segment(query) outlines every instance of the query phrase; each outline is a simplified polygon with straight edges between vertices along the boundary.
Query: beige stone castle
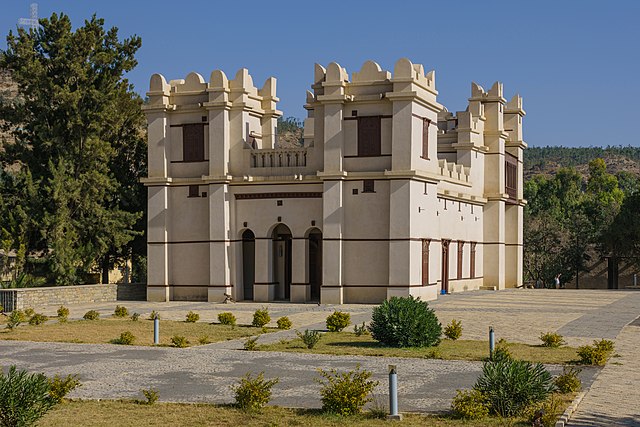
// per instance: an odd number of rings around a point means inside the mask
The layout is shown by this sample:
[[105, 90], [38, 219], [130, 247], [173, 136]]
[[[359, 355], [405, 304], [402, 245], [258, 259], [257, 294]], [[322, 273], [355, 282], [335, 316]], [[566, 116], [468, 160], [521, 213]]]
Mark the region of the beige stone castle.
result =
[[473, 82], [467, 110], [453, 114], [438, 102], [434, 70], [425, 74], [423, 66], [400, 58], [392, 74], [370, 60], [351, 76], [338, 64], [316, 65], [312, 87], [307, 96], [303, 146], [291, 148], [278, 147], [276, 80], [270, 77], [259, 90], [246, 69], [241, 69], [231, 80], [220, 70], [212, 71], [208, 83], [197, 73], [168, 83], [161, 74], [152, 75], [145, 112], [148, 119], [149, 150], [148, 203], [148, 301], [188, 300], [223, 301], [228, 294], [237, 300], [339, 303], [376, 303], [392, 296], [414, 295], [430, 301], [442, 292], [456, 292], [481, 288], [500, 289], [522, 285], [522, 227], [523, 221], [522, 164], [524, 144], [522, 135], [523, 101], [517, 94], [508, 103], [498, 81], [487, 91]]

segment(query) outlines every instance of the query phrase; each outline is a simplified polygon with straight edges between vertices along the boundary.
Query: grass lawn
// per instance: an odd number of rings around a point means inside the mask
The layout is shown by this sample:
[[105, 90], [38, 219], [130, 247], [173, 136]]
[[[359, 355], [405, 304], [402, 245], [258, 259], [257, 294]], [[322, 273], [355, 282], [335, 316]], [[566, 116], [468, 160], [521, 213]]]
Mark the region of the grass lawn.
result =
[[[307, 349], [300, 338], [289, 341], [265, 345], [261, 345], [257, 348], [262, 351], [275, 351], [315, 353], [338, 355], [381, 356], [390, 357], [437, 358], [449, 360], [485, 360], [489, 354], [489, 347], [488, 342], [467, 340], [443, 340], [437, 347], [419, 348], [392, 348], [383, 346], [368, 335], [357, 336], [350, 332], [343, 332], [335, 333], [329, 332], [323, 334], [317, 345], [312, 349]], [[509, 350], [516, 359], [549, 364], [561, 364], [576, 363], [578, 359], [576, 348], [570, 347], [550, 348], [539, 346], [516, 343], [508, 343]]]
[[[26, 323], [13, 330], [0, 329], [0, 340], [12, 340], [46, 342], [99, 343], [108, 343], [112, 340], [118, 338], [123, 331], [130, 331], [136, 338], [133, 345], [153, 345], [153, 320], [141, 319], [135, 322], [127, 318], [115, 318], [111, 317], [97, 320], [78, 320], [65, 323], [47, 323], [37, 326], [33, 326]], [[178, 321], [160, 320], [160, 345], [171, 345], [171, 338], [175, 335], [185, 336], [191, 345], [198, 345], [201, 337], [207, 336], [210, 343], [261, 334], [262, 329], [249, 326], [237, 326], [233, 327], [219, 324], [211, 324], [204, 322], [189, 323]]]
[[[368, 415], [345, 417], [323, 414], [320, 410], [304, 409], [291, 409], [276, 407], [266, 407], [259, 413], [245, 413], [227, 405], [160, 403], [152, 405], [138, 404], [132, 401], [106, 401], [74, 401], [61, 404], [45, 416], [37, 425], [41, 427], [68, 426], [73, 419], [73, 425], [102, 427], [113, 426], [116, 419], [118, 427], [135, 426], [162, 426], [306, 426], [320, 427], [335, 426], [354, 426], [358, 427], [389, 426], [389, 421], [374, 418]], [[433, 416], [414, 414], [407, 414], [401, 422], [394, 422], [393, 426], [420, 426], [451, 427], [455, 426], [486, 427], [499, 425], [530, 426], [525, 418], [511, 419], [507, 420], [491, 417], [480, 420], [468, 421], [456, 419], [446, 416]], [[571, 396], [563, 396], [562, 411], [570, 403]]]

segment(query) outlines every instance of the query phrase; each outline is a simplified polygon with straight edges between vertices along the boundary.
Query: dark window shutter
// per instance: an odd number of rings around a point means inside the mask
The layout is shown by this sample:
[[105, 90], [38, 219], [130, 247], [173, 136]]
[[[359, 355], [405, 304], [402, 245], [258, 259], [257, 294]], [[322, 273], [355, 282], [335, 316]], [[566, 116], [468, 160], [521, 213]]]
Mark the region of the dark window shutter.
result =
[[200, 197], [199, 190], [199, 186], [197, 185], [190, 185], [188, 188], [188, 189], [189, 190], [188, 197]]
[[360, 116], [358, 119], [358, 156], [366, 157], [373, 156], [381, 156], [381, 116]]
[[183, 127], [183, 161], [188, 162], [196, 162], [204, 160], [204, 124], [185, 124]]
[[475, 273], [475, 266], [476, 246], [477, 242], [473, 242], [471, 243], [470, 262], [470, 278], [475, 278], [476, 274]]
[[362, 192], [365, 193], [374, 193], [375, 191], [375, 181], [373, 180], [364, 180], [363, 183], [363, 188]]
[[429, 250], [430, 240], [426, 239], [422, 239], [422, 285], [425, 286], [429, 285]]
[[429, 151], [428, 140], [429, 128], [431, 121], [427, 118], [423, 119], [422, 140], [422, 158], [427, 159], [429, 158]]
[[463, 271], [463, 253], [464, 241], [458, 241], [458, 245], [457, 274], [457, 279], [462, 279]]

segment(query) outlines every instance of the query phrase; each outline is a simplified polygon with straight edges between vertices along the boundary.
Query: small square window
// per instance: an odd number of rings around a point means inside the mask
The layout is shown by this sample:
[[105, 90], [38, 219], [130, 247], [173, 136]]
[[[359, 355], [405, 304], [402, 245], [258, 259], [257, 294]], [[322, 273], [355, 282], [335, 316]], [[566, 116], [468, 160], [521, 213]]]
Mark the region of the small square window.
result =
[[207, 192], [202, 192], [201, 195], [201, 197], [207, 197]]
[[206, 122], [207, 120], [207, 116], [201, 116], [201, 120], [202, 122]]
[[353, 118], [354, 117], [357, 117], [358, 115], [358, 111], [356, 110], [352, 110], [351, 114]]
[[189, 198], [194, 197], [198, 197], [200, 196], [199, 191], [199, 186], [197, 185], [190, 185], [188, 189], [188, 196]]
[[357, 190], [359, 189], [356, 188], [352, 189], [352, 193], [353, 195], [357, 195], [359, 191]]
[[373, 193], [375, 192], [375, 188], [374, 185], [375, 181], [373, 180], [364, 180], [363, 183], [363, 188], [362, 192], [365, 193]]
[[277, 200], [277, 206], [281, 206], [283, 205], [283, 201], [281, 200]]

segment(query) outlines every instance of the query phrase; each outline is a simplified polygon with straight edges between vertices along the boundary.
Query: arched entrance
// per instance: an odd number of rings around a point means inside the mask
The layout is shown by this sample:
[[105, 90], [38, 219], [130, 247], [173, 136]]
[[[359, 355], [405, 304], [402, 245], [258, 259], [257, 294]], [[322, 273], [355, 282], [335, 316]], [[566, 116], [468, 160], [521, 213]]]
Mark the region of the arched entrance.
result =
[[310, 301], [320, 301], [320, 289], [322, 282], [322, 233], [316, 229], [311, 231], [308, 237], [308, 270], [309, 274], [310, 296]]
[[450, 240], [442, 240], [442, 261], [441, 284], [441, 290], [448, 294], [449, 291], [449, 254]]
[[276, 282], [275, 297], [276, 300], [290, 300], [290, 294], [292, 271], [292, 261], [291, 257], [292, 247], [292, 237], [290, 229], [285, 224], [280, 224], [272, 231], [273, 251], [273, 281]]
[[251, 230], [247, 229], [242, 234], [242, 246], [243, 290], [243, 300], [254, 300], [253, 290], [255, 279], [255, 235]]

